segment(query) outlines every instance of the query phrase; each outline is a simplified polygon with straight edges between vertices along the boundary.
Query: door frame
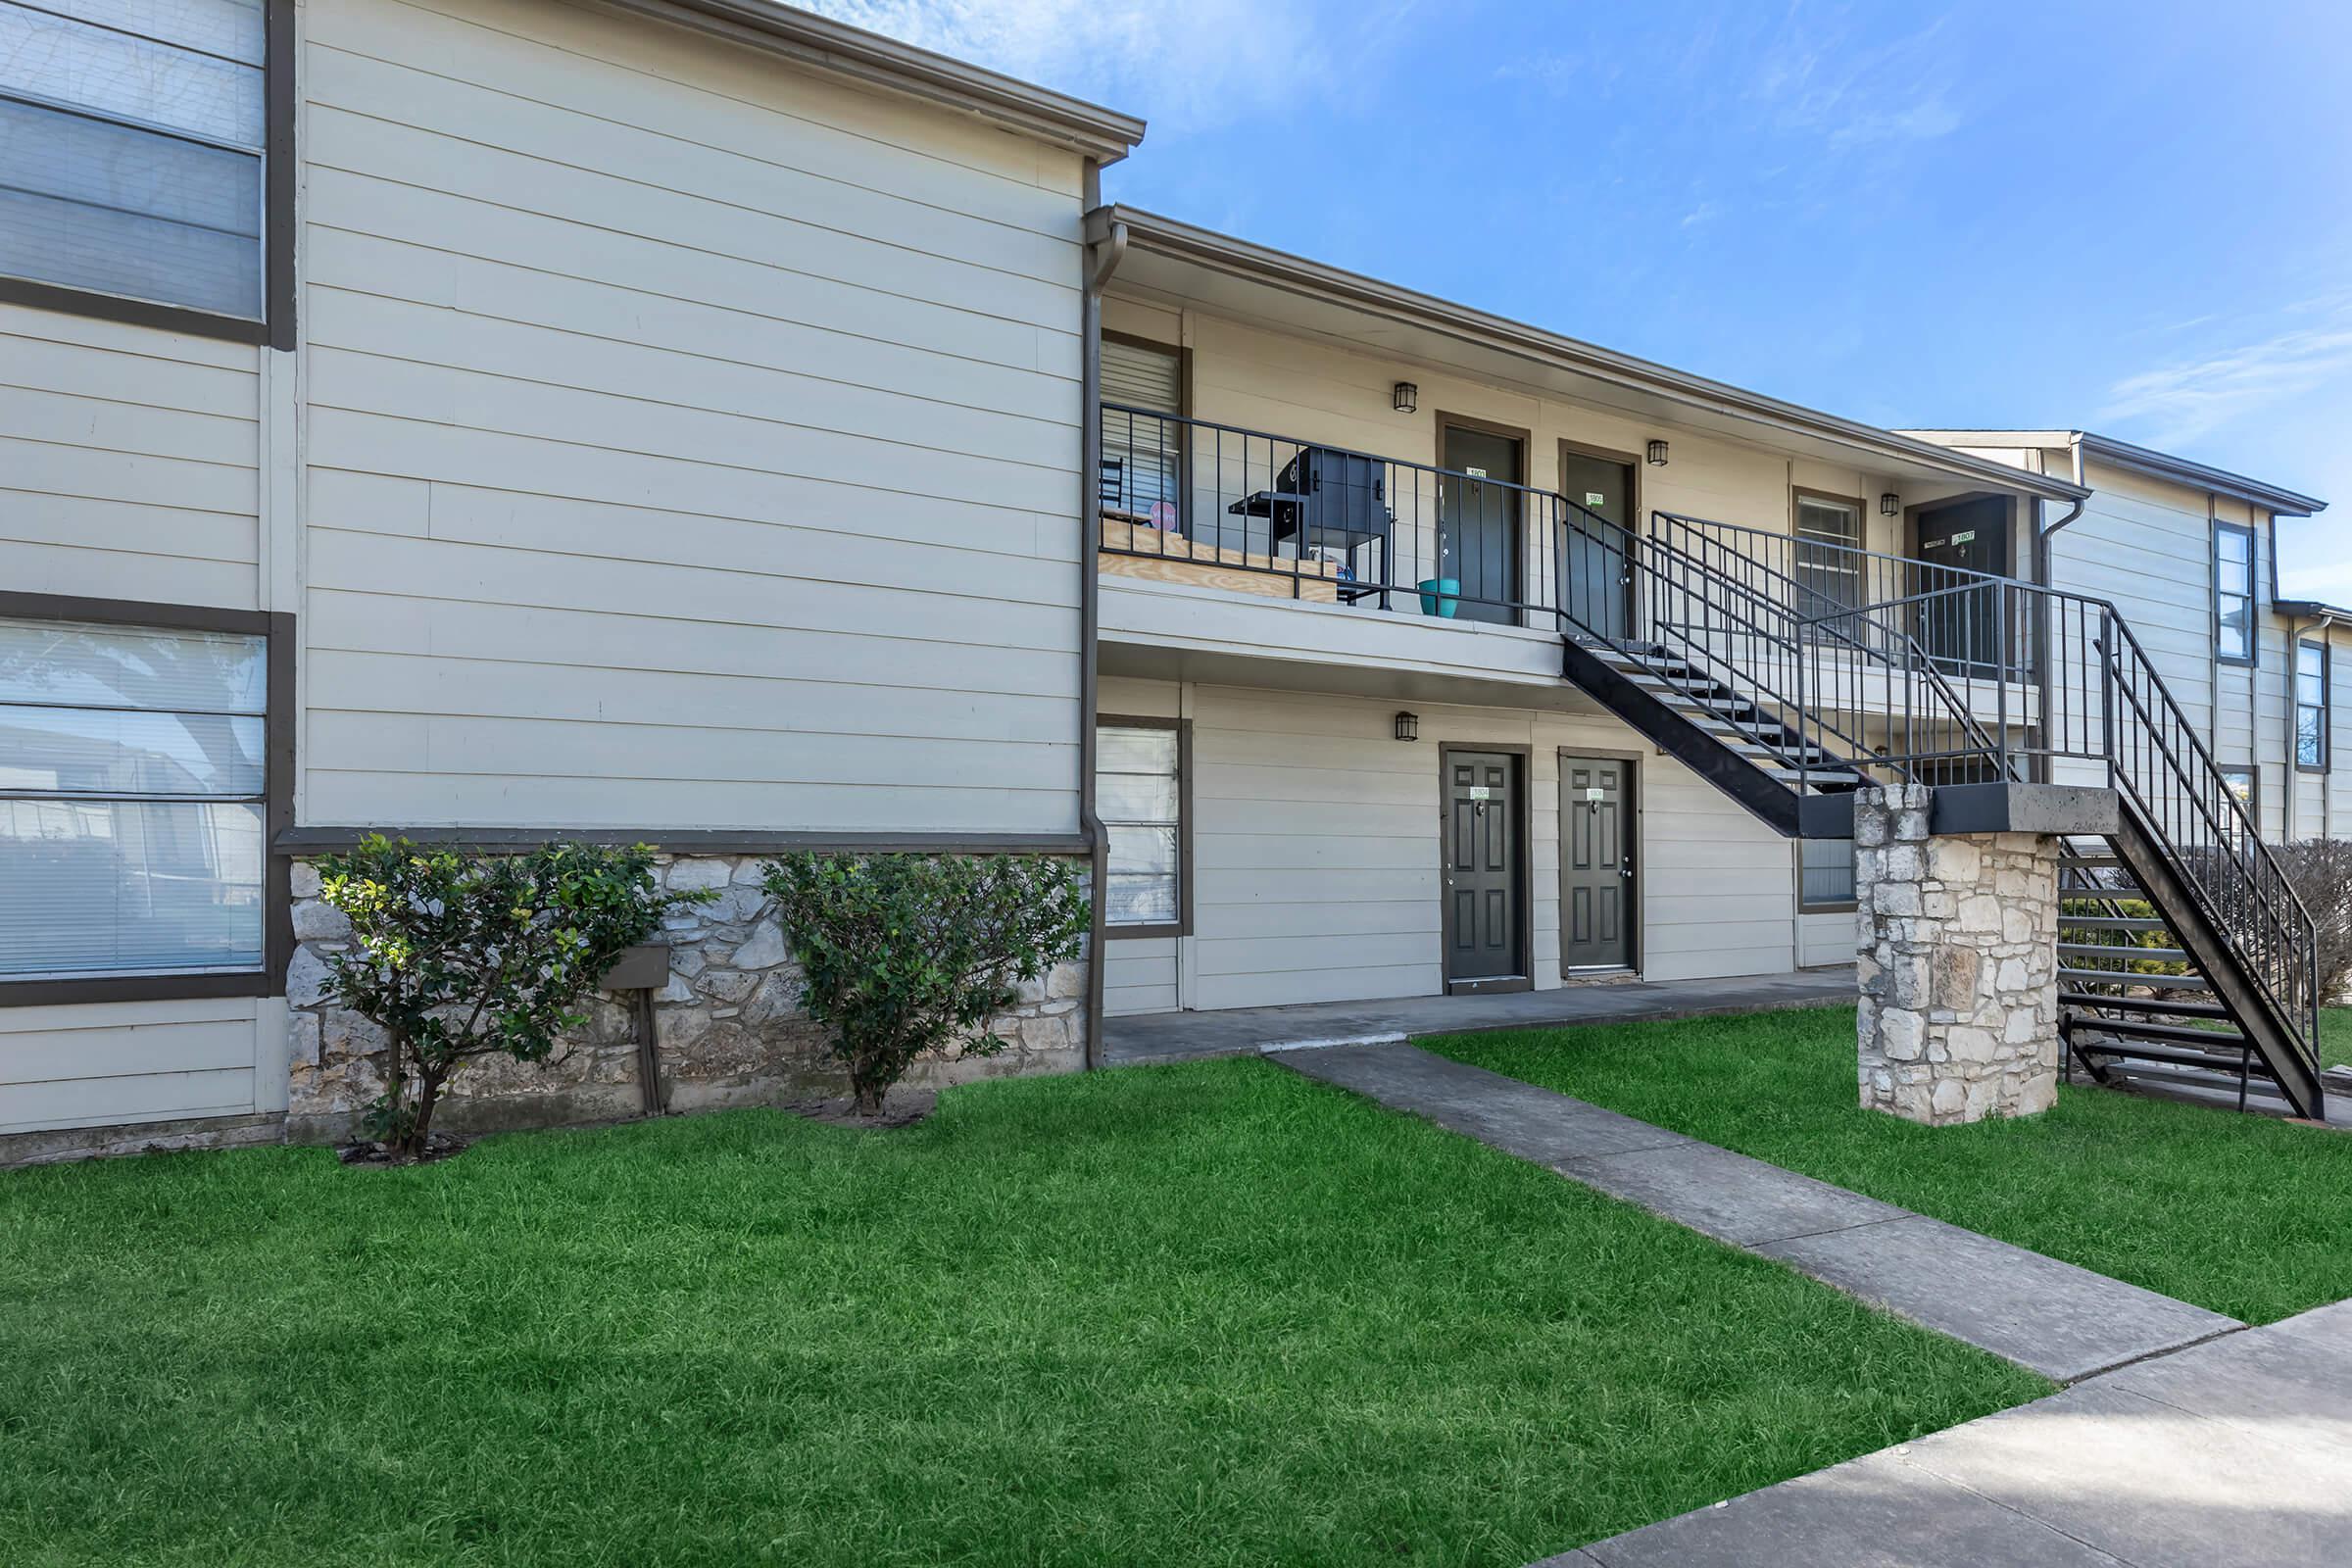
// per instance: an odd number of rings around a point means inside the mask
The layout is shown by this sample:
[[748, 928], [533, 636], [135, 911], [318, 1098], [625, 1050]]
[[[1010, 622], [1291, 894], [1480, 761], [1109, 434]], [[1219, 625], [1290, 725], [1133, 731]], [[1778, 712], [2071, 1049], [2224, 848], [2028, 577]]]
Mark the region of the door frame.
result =
[[[1530, 572], [1529, 546], [1531, 535], [1527, 514], [1529, 495], [1532, 490], [1533, 431], [1501, 422], [1438, 410], [1433, 416], [1433, 451], [1438, 468], [1446, 470], [1445, 432], [1449, 425], [1515, 441], [1520, 451], [1521, 474], [1515, 483], [1522, 492], [1520, 509], [1516, 518], [1512, 556], [1519, 578], [1517, 585], [1522, 603], [1529, 599]], [[1529, 614], [1526, 610], [1514, 610], [1509, 624], [1525, 626]], [[1433, 546], [1438, 522], [1433, 517]]]
[[[1557, 442], [1559, 463], [1554, 475], [1556, 484], [1569, 455], [1622, 465], [1632, 476], [1628, 498], [1626, 530], [1638, 541], [1647, 538], [1646, 516], [1642, 509], [1643, 470], [1646, 466], [1642, 456], [1565, 437]], [[1624, 623], [1632, 637], [1639, 638], [1642, 635], [1638, 609], [1638, 589], [1630, 578], [1624, 585]], [[1599, 757], [1611, 756], [1604, 751], [1568, 754]], [[1558, 492], [1565, 498], [1566, 491], [1563, 483]]]
[[[1533, 990], [1532, 944], [1531, 801], [1532, 746], [1524, 743], [1480, 743], [1464, 740], [1439, 744], [1439, 792], [1441, 937], [1441, 981], [1444, 995], [1491, 994]], [[1448, 775], [1451, 755], [1458, 753], [1511, 756], [1513, 760], [1516, 808], [1514, 827], [1514, 965], [1518, 972], [1512, 976], [1455, 981], [1448, 972], [1453, 931], [1452, 902], [1444, 885], [1445, 867], [1449, 849]]]
[[[1644, 960], [1645, 929], [1642, 916], [1643, 905], [1642, 893], [1645, 872], [1644, 819], [1642, 790], [1643, 757], [1641, 752], [1603, 747], [1559, 746], [1554, 763], [1562, 780], [1566, 759], [1581, 758], [1622, 761], [1627, 767], [1625, 801], [1628, 811], [1628, 839], [1634, 874], [1629, 880], [1626, 916], [1629, 956], [1625, 969], [1639, 977]], [[1565, 916], [1567, 874], [1564, 831], [1558, 858], [1556, 894], [1562, 914], [1558, 921], [1561, 974], [1593, 974], [1617, 972], [1616, 966], [1570, 966], [1567, 962], [1568, 934]], [[1563, 831], [1566, 802], [1564, 782], [1556, 785]]]

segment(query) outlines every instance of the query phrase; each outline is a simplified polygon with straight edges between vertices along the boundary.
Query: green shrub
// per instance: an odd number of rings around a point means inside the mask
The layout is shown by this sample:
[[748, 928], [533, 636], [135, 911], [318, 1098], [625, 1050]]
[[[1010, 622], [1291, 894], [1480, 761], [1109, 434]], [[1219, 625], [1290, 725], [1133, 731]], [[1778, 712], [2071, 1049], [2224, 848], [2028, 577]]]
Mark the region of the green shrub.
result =
[[451, 1078], [469, 1060], [497, 1054], [535, 1063], [547, 1059], [561, 1032], [586, 1021], [574, 1008], [624, 950], [651, 937], [669, 907], [710, 897], [705, 893], [664, 894], [656, 889], [652, 850], [553, 843], [520, 855], [477, 857], [447, 848], [423, 848], [370, 834], [353, 853], [320, 858], [321, 896], [350, 919], [354, 944], [329, 961], [332, 993], [340, 1004], [379, 1025], [388, 1043], [380, 1060], [385, 1092], [368, 1110], [364, 1125], [394, 1159], [414, 1159], [423, 1153], [435, 1109]]
[[991, 1021], [1017, 1000], [1018, 985], [1076, 956], [1090, 913], [1068, 864], [1041, 858], [794, 854], [766, 862], [763, 881], [779, 909], [788, 944], [804, 971], [802, 1004], [812, 1018], [830, 1027], [832, 1052], [846, 1063], [859, 1112], [872, 1116], [917, 1054], [957, 1042], [968, 1055], [994, 1055], [1007, 1043], [994, 1034]]

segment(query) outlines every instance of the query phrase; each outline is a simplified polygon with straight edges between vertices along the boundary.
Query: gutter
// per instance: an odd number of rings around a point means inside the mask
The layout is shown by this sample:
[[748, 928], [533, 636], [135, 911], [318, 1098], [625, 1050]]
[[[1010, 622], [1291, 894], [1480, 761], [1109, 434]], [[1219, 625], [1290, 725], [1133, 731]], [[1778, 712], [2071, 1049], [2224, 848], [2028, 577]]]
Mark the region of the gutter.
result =
[[1127, 252], [1128, 227], [1117, 220], [1102, 226], [1100, 164], [1090, 158], [1085, 165], [1083, 193], [1082, 390], [1078, 564], [1081, 577], [1079, 803], [1080, 825], [1090, 856], [1090, 924], [1085, 1020], [1084, 1065], [1089, 1071], [1101, 1066], [1106, 958], [1107, 835], [1097, 809], [1100, 580], [1096, 545], [1096, 488], [1101, 467], [1101, 427], [1098, 413], [1101, 384], [1101, 323], [1103, 289]]

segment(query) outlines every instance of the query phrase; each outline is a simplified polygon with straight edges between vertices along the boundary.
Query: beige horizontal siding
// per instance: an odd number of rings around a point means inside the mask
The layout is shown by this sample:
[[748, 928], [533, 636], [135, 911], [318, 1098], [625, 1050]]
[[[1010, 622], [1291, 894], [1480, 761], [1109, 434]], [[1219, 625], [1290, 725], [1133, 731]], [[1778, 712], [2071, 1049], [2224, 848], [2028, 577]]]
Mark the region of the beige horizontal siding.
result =
[[1077, 826], [1078, 163], [964, 118], [847, 86], [679, 29], [547, 0], [320, 0], [309, 10], [309, 714], [306, 747], [309, 820], [1055, 833]]
[[16, 306], [0, 305], [0, 584], [12, 590], [248, 609], [259, 605], [259, 359], [255, 348]]
[[0, 1134], [245, 1113], [268, 1107], [258, 1089], [259, 1004], [250, 999], [187, 1001], [0, 1008]]

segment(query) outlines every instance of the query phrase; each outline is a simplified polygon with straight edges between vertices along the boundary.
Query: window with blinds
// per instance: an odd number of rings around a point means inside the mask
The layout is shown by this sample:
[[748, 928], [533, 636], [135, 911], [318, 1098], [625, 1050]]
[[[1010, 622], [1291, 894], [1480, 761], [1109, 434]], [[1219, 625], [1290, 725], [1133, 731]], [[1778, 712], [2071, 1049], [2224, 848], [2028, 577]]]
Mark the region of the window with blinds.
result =
[[0, 274], [256, 320], [264, 316], [265, 0], [0, 0]]
[[1857, 901], [1852, 842], [1843, 840], [1798, 840], [1801, 907], [1852, 907]]
[[1102, 345], [1102, 502], [1104, 509], [1158, 525], [1173, 526], [1171, 515], [1157, 509], [1177, 505], [1183, 447], [1181, 359], [1176, 351], [1105, 338]]
[[2322, 643], [2300, 640], [2296, 644], [2294, 699], [2297, 767], [2318, 771], [2328, 768], [2329, 680], [2327, 646]]
[[267, 646], [263, 636], [0, 618], [0, 980], [254, 970], [265, 962]]
[[1175, 725], [1102, 724], [1098, 731], [1097, 771], [1097, 811], [1108, 834], [1104, 919], [1111, 926], [1179, 927], [1182, 921], [1181, 852], [1182, 819], [1181, 732]]
[[1860, 506], [1806, 494], [1796, 497], [1794, 565], [1801, 598], [1799, 615], [1809, 617], [1861, 606], [1862, 584], [1858, 559], [1851, 553], [1862, 547], [1862, 512]]
[[2218, 658], [2232, 662], [2251, 662], [2255, 656], [2254, 633], [2254, 536], [2251, 528], [2230, 524], [2219, 524], [2214, 535], [2214, 612]]

